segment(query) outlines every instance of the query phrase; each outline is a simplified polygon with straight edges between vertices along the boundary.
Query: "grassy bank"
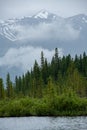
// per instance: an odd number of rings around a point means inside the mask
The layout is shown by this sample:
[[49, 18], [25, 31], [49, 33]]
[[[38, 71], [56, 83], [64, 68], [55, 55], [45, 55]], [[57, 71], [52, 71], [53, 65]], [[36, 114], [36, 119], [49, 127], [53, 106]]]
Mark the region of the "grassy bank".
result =
[[62, 94], [64, 95], [58, 96], [56, 96], [52, 98], [46, 97], [45, 97], [41, 99], [35, 98], [30, 98], [28, 97], [17, 99], [18, 98], [14, 99], [10, 99], [12, 100], [7, 99], [0, 101], [0, 117], [14, 117], [31, 116], [80, 116], [87, 115], [87, 99], [83, 98], [80, 98], [76, 96], [66, 95]]

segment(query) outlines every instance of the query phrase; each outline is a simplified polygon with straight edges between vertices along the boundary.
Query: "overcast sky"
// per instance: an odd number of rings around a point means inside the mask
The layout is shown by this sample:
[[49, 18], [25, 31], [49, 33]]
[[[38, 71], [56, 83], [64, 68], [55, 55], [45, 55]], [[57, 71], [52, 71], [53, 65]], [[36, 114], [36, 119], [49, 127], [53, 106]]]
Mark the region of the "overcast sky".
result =
[[39, 11], [39, 10], [44, 9], [45, 9], [51, 12], [58, 14], [60, 16], [66, 17], [81, 13], [87, 14], [87, 0], [0, 0], [0, 19], [7, 19], [13, 17], [19, 17], [32, 15]]

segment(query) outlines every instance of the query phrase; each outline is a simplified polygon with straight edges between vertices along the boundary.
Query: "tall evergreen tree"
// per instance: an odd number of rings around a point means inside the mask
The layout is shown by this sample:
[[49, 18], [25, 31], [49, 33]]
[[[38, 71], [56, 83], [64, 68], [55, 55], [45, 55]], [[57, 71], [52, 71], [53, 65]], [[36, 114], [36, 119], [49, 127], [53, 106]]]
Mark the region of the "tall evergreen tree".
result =
[[58, 79], [58, 75], [60, 66], [59, 67], [59, 62], [58, 49], [56, 47], [55, 49], [54, 62], [54, 71], [55, 75], [54, 73], [54, 79], [57, 80]]
[[7, 93], [7, 97], [10, 98], [13, 96], [13, 88], [12, 83], [10, 79], [10, 74], [8, 72], [6, 81]]
[[4, 97], [4, 88], [3, 81], [0, 77], [0, 99], [3, 99]]
[[85, 52], [84, 51], [83, 55], [82, 68], [83, 73], [86, 78], [87, 76], [87, 57]]
[[44, 55], [42, 50], [41, 52], [41, 69], [43, 69], [44, 65]]

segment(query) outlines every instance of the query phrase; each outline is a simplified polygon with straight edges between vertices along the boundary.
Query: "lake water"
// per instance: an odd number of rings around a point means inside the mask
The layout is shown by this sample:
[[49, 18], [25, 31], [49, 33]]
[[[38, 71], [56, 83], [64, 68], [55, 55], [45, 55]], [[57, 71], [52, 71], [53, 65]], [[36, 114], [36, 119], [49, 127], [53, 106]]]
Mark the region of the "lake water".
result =
[[21, 118], [0, 118], [0, 130], [87, 130], [87, 117], [56, 117], [58, 118], [50, 117], [25, 117]]

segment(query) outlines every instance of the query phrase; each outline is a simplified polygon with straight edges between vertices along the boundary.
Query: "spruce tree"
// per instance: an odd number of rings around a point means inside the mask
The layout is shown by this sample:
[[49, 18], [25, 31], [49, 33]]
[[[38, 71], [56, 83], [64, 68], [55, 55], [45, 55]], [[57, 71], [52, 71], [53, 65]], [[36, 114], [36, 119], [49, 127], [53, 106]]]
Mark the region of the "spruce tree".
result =
[[54, 76], [55, 82], [58, 78], [58, 74], [59, 70], [60, 66], [59, 68], [59, 62], [58, 49], [56, 47], [55, 49], [54, 62], [54, 74], [55, 72]]
[[10, 98], [13, 96], [13, 88], [12, 83], [10, 79], [10, 74], [8, 72], [6, 81], [7, 93], [7, 97]]
[[4, 87], [2, 78], [0, 78], [0, 99], [3, 99], [4, 97]]
[[43, 69], [44, 65], [44, 55], [42, 50], [41, 52], [41, 69]]
[[85, 51], [83, 54], [82, 66], [82, 70], [85, 77], [87, 77], [87, 57]]

